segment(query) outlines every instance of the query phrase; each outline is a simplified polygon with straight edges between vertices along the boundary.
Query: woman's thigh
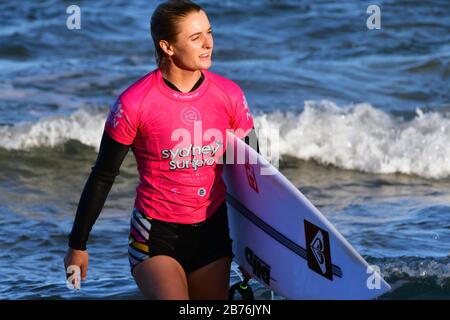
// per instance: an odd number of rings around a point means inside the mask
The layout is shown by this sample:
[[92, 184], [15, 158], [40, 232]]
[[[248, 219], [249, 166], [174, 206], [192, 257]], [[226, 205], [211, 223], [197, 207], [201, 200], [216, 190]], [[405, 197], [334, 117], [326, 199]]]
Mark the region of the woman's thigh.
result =
[[224, 300], [228, 299], [229, 286], [231, 263], [231, 257], [223, 257], [215, 261], [194, 271], [187, 275], [187, 279], [190, 298], [194, 300]]
[[185, 300], [189, 299], [188, 285], [186, 275], [181, 265], [173, 258], [168, 256], [161, 255], [149, 258], [137, 265], [133, 270], [134, 278], [140, 290], [145, 298], [155, 300]]

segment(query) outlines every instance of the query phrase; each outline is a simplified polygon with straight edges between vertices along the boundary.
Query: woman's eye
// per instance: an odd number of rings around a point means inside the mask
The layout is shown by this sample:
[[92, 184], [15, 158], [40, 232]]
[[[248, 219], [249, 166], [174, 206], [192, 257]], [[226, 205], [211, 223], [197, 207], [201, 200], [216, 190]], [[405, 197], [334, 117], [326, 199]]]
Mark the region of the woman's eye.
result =
[[[197, 36], [191, 39], [194, 41], [197, 40], [201, 37]], [[212, 34], [213, 33], [211, 29], [210, 31], [207, 32], [210, 34]]]

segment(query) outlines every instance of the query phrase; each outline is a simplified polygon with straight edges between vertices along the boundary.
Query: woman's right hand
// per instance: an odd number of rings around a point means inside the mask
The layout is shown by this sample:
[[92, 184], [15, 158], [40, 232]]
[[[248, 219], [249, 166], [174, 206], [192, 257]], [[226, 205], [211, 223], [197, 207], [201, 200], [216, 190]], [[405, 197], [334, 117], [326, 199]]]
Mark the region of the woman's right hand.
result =
[[81, 285], [80, 284], [80, 280], [77, 271], [78, 267], [81, 275], [81, 280], [86, 281], [89, 256], [87, 250], [78, 250], [69, 248], [66, 254], [64, 259], [64, 263], [66, 275], [67, 280], [72, 284], [73, 288], [80, 289]]

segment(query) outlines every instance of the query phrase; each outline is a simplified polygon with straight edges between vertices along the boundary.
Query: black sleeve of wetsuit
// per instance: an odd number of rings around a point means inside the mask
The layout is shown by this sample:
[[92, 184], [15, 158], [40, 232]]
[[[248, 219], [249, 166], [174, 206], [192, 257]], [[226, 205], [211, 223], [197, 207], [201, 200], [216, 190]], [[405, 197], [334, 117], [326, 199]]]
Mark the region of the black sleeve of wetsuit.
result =
[[90, 232], [102, 209], [116, 176], [119, 175], [119, 170], [122, 163], [129, 150], [130, 146], [119, 143], [112, 138], [104, 131], [103, 134], [97, 159], [87, 180], [80, 198], [72, 230], [69, 236], [69, 247], [73, 249], [82, 250], [86, 250], [86, 246]]
[[256, 149], [255, 149], [260, 155], [259, 143], [257, 138], [256, 133], [254, 126], [250, 132], [244, 139], [245, 143], [253, 147], [253, 145], [250, 145], [250, 141], [256, 141]]
[[[250, 131], [248, 135], [243, 138], [244, 142], [248, 145], [250, 145], [253, 149], [254, 145], [254, 141], [256, 141], [256, 150], [260, 155], [259, 143], [257, 138], [256, 133], [254, 126], [253, 127], [251, 131]], [[223, 164], [227, 164], [226, 153], [225, 151], [222, 157]]]

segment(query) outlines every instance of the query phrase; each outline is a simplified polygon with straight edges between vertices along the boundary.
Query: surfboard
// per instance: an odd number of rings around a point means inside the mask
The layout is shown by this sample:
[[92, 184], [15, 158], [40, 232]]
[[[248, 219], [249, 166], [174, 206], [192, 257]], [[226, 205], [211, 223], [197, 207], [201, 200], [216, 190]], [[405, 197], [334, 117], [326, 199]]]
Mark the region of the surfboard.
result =
[[370, 266], [363, 258], [326, 218], [283, 174], [243, 141], [230, 132], [227, 135], [226, 163], [224, 167], [223, 178], [227, 188], [226, 197], [231, 238], [233, 239], [233, 251], [235, 255], [235, 262], [252, 274], [253, 278], [272, 291], [289, 299], [374, 299], [390, 290], [390, 286], [381, 276], [376, 267]]

